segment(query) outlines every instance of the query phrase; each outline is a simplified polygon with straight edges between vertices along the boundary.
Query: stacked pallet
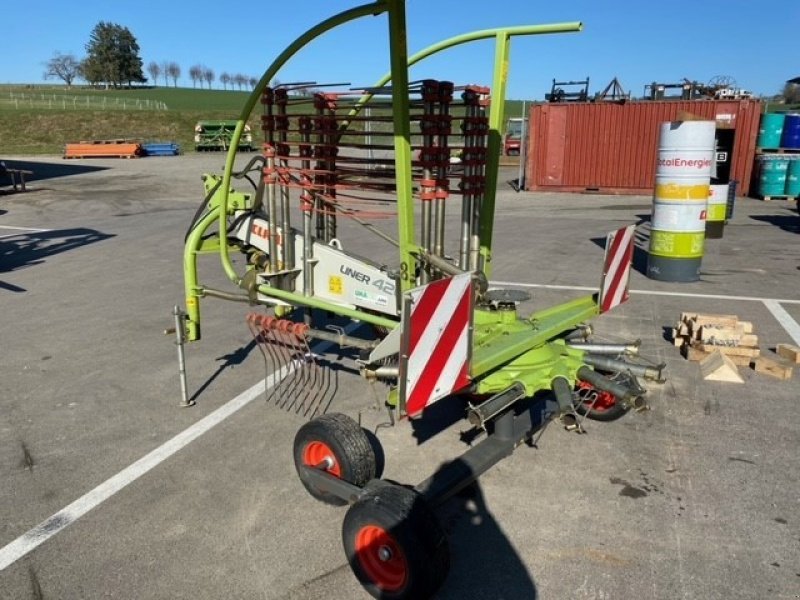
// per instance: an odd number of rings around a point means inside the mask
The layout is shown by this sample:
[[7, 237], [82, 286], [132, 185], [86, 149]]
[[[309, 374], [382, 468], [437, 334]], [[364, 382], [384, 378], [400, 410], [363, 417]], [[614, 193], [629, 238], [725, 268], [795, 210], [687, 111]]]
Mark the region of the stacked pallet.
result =
[[115, 139], [111, 140], [102, 140], [82, 141], [75, 143], [66, 143], [63, 158], [138, 158], [142, 153], [141, 145], [138, 141], [122, 139]]
[[682, 313], [677, 326], [672, 330], [674, 345], [680, 348], [683, 356], [692, 361], [702, 361], [717, 351], [739, 366], [749, 366], [752, 361], [760, 355], [757, 336], [753, 332], [752, 322], [740, 321], [736, 315], [705, 314], [697, 313]]

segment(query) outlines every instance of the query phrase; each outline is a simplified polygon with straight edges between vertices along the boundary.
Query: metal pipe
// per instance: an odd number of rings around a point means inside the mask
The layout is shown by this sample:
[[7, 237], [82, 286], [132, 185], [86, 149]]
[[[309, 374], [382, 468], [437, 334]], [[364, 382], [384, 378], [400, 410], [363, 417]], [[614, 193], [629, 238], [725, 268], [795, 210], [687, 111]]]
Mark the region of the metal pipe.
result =
[[627, 373], [661, 383], [665, 381], [663, 377], [663, 370], [666, 366], [665, 363], [652, 367], [636, 364], [632, 364], [622, 360], [614, 359], [601, 355], [588, 353], [583, 356], [583, 361], [587, 364], [597, 368], [622, 373]]
[[369, 379], [373, 378], [378, 379], [395, 379], [399, 377], [399, 366], [381, 366], [373, 369], [364, 369], [364, 374], [365, 378]]
[[525, 387], [521, 383], [517, 382], [505, 390], [493, 396], [484, 402], [477, 406], [469, 408], [467, 416], [468, 420], [475, 427], [485, 428], [487, 422], [501, 413], [517, 401], [525, 397]]
[[[433, 177], [432, 163], [435, 163], [436, 152], [435, 147], [436, 141], [433, 134], [436, 128], [435, 106], [434, 102], [438, 97], [439, 82], [434, 80], [426, 80], [422, 82], [421, 91], [423, 102], [423, 114], [420, 120], [420, 126], [422, 134], [422, 147], [420, 151], [420, 161], [422, 165], [422, 179], [420, 183], [421, 217], [421, 228], [420, 245], [426, 253], [434, 254], [432, 242], [432, 206], [435, 196], [435, 184]], [[431, 265], [427, 262], [420, 271], [420, 283], [424, 284], [429, 282], [433, 275]]]
[[221, 299], [251, 304], [251, 300], [249, 296], [245, 294], [236, 294], [211, 288], [204, 288], [206, 287], [200, 289], [200, 295], [203, 297], [213, 297]]
[[[301, 178], [301, 185], [303, 189], [300, 196], [303, 219], [303, 296], [312, 296], [314, 292], [313, 271], [313, 249], [312, 226], [312, 217], [314, 205], [314, 199], [310, 192], [313, 188], [313, 183], [309, 174], [311, 166], [311, 132], [312, 124], [310, 118], [302, 116], [299, 120], [299, 126], [301, 130], [301, 148], [300, 153], [303, 158], [301, 162], [302, 173]], [[307, 319], [310, 319], [310, 311], [307, 311]]]
[[449, 183], [448, 174], [450, 154], [448, 140], [450, 132], [450, 122], [449, 105], [452, 100], [453, 86], [452, 82], [440, 81], [439, 86], [438, 135], [438, 161], [436, 180], [436, 192], [434, 216], [435, 220], [433, 254], [440, 257], [444, 256], [445, 212], [445, 203], [449, 193]]
[[641, 343], [641, 339], [629, 344], [611, 344], [597, 343], [585, 341], [571, 341], [567, 340], [567, 346], [590, 353], [597, 354], [619, 355], [621, 354], [638, 355]]
[[416, 253], [420, 258], [428, 263], [436, 269], [453, 276], [465, 273], [459, 267], [442, 258], [423, 251], [420, 248]]
[[268, 262], [269, 272], [275, 272], [280, 270], [278, 259], [277, 238], [278, 240], [277, 226], [278, 210], [277, 206], [276, 189], [275, 156], [275, 150], [273, 146], [268, 145], [265, 149], [266, 163], [265, 173], [268, 210], [269, 252]]
[[566, 335], [564, 339], [569, 343], [573, 341], [586, 341], [592, 336], [593, 332], [592, 326], [589, 324], [578, 324], [575, 329]]
[[[176, 342], [178, 359], [180, 386], [181, 384], [181, 398], [180, 407], [186, 407], [193, 406], [196, 402], [188, 400], [188, 390], [185, 360], [185, 343], [186, 339], [185, 324], [186, 315], [177, 304], [173, 307], [174, 325], [174, 330], [176, 337]], [[165, 333], [169, 333], [168, 329]]]
[[580, 367], [577, 373], [578, 379], [588, 382], [597, 389], [611, 393], [615, 397], [624, 404], [636, 408], [640, 408], [644, 403], [641, 390], [635, 390], [627, 386], [611, 380], [595, 371], [588, 366], [585, 365]]
[[315, 339], [331, 342], [343, 347], [352, 347], [369, 350], [373, 349], [378, 346], [379, 341], [372, 341], [345, 335], [346, 334], [340, 333], [323, 331], [315, 329], [310, 329], [305, 332], [305, 336]]
[[[287, 158], [279, 158], [280, 197], [282, 234], [280, 239], [283, 261], [283, 268], [290, 270], [294, 268], [294, 250], [291, 232], [291, 219], [289, 185], [288, 176], [285, 174], [289, 167]], [[275, 95], [277, 99], [278, 117], [275, 122], [280, 124], [278, 131], [278, 141], [281, 145], [280, 154], [289, 153], [287, 142], [288, 141], [287, 132], [288, 125], [287, 108], [287, 91], [282, 88], [275, 91]]]
[[563, 376], [557, 376], [552, 380], [551, 387], [553, 391], [561, 413], [563, 414], [569, 412], [573, 407], [573, 402], [572, 387], [568, 379]]

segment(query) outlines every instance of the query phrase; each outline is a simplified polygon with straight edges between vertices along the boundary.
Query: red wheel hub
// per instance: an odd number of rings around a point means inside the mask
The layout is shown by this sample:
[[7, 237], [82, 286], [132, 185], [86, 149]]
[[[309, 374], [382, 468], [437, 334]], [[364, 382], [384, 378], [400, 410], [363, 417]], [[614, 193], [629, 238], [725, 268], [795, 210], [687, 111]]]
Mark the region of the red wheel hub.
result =
[[331, 448], [325, 443], [318, 441], [312, 441], [306, 445], [303, 451], [303, 461], [305, 465], [315, 467], [323, 463], [328, 463], [324, 470], [341, 479], [341, 468]]
[[589, 383], [584, 381], [578, 381], [577, 386], [583, 403], [586, 407], [599, 412], [608, 410], [616, 405], [616, 398], [610, 392], [599, 390], [594, 387]]
[[356, 557], [365, 573], [380, 589], [389, 592], [398, 591], [405, 586], [408, 575], [408, 566], [405, 556], [394, 538], [382, 528], [374, 525], [366, 525], [360, 529], [356, 535], [355, 542]]

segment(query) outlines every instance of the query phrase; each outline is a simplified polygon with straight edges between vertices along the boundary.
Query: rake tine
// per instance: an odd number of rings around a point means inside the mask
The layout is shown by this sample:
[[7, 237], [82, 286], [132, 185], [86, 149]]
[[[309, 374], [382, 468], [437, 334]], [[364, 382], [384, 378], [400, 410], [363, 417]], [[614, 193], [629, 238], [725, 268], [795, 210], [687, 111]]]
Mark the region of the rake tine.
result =
[[281, 337], [287, 362], [291, 371], [287, 376], [287, 392], [286, 397], [281, 407], [288, 411], [296, 410], [294, 408], [298, 400], [298, 393], [297, 389], [300, 382], [300, 366], [297, 360], [297, 353], [294, 342], [289, 335], [282, 332]]
[[293, 385], [294, 371], [294, 367], [290, 350], [287, 346], [285, 337], [282, 331], [279, 330], [276, 325], [272, 332], [273, 333], [275, 350], [285, 368], [285, 372], [281, 382], [281, 393], [280, 397], [276, 399], [276, 406], [285, 409], [287, 405], [291, 402]]
[[[282, 409], [306, 416], [315, 416], [320, 410], [327, 411], [332, 399], [329, 395], [332, 376], [320, 362], [320, 358], [311, 349], [306, 335], [308, 329], [306, 325], [255, 313], [247, 315], [248, 327], [263, 357], [267, 376], [272, 375], [273, 379], [272, 385], [265, 392], [266, 402], [273, 402]], [[286, 376], [279, 376], [283, 370]]]
[[314, 368], [312, 355], [306, 339], [298, 337], [296, 343], [297, 358], [299, 374], [298, 380], [303, 393], [302, 399], [298, 404], [296, 408], [296, 414], [303, 412], [304, 416], [308, 414], [308, 410], [306, 404], [314, 389], [311, 377], [312, 368]]
[[270, 354], [272, 361], [272, 367], [273, 385], [267, 400], [269, 402], [274, 400], [276, 404], [280, 401], [280, 393], [283, 387], [284, 378], [279, 376], [280, 371], [284, 363], [283, 362], [280, 355], [277, 350], [275, 343], [274, 331], [268, 329], [265, 333], [265, 344]]
[[[274, 372], [274, 359], [271, 355], [271, 351], [268, 346], [268, 342], [266, 336], [267, 332], [263, 328], [260, 314], [248, 314], [247, 323], [248, 327], [261, 353], [264, 360], [265, 372]], [[271, 395], [265, 386], [264, 395], [265, 393], [265, 401], [269, 401]], [[269, 369], [271, 365], [273, 369]]]
[[308, 364], [307, 383], [307, 387], [309, 391], [308, 406], [303, 416], [309, 416], [309, 412], [312, 417], [317, 414], [317, 408], [321, 398], [320, 394], [325, 392], [320, 384], [320, 376], [322, 370], [316, 356], [311, 351], [307, 343], [305, 356]]

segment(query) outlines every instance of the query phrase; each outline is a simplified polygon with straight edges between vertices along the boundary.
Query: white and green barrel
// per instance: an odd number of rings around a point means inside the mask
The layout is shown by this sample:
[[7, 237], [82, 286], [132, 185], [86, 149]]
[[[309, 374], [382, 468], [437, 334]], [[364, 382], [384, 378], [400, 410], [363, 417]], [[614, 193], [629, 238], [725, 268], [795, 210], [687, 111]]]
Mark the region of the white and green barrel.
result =
[[709, 194], [707, 204], [707, 208], [705, 232], [706, 239], [718, 239], [723, 237], [725, 221], [726, 221], [727, 207], [729, 192], [729, 184], [711, 184], [709, 187]]
[[662, 123], [660, 130], [647, 274], [652, 279], [665, 281], [684, 282], [696, 281], [699, 276], [704, 247], [707, 206], [714, 154], [716, 125], [714, 121], [678, 121]]

